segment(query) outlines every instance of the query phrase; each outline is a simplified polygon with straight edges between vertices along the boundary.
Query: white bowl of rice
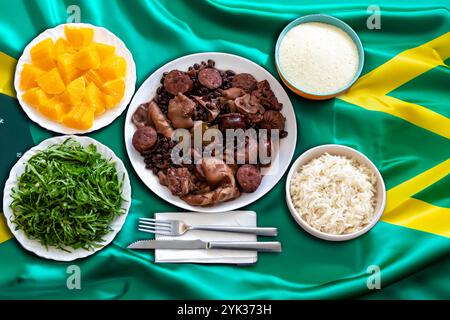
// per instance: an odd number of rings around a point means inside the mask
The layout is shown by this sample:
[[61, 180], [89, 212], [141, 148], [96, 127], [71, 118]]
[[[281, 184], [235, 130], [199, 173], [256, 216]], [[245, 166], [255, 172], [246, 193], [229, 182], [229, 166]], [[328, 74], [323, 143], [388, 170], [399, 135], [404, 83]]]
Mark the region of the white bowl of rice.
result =
[[379, 220], [384, 210], [386, 202], [386, 193], [384, 181], [377, 167], [363, 154], [349, 147], [335, 144], [330, 144], [312, 148], [301, 155], [293, 164], [288, 174], [286, 184], [286, 199], [288, 207], [293, 217], [302, 228], [313, 236], [330, 241], [343, 241], [357, 238], [370, 230]]

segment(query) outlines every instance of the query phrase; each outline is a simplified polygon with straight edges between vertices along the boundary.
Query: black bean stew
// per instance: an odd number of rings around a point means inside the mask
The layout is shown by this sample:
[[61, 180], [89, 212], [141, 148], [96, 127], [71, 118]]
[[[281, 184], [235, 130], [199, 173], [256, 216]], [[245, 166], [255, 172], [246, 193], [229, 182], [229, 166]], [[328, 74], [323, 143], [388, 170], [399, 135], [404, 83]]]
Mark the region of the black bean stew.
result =
[[[233, 70], [219, 70], [212, 59], [190, 66], [187, 71], [173, 70], [164, 73], [154, 99], [140, 106], [131, 119], [137, 128], [132, 141], [134, 147], [143, 157], [145, 164], [172, 193], [191, 205], [198, 206], [210, 206], [239, 197], [242, 192], [255, 192], [262, 181], [261, 167], [271, 164], [261, 162], [258, 152], [261, 148], [260, 136], [246, 136], [244, 141], [232, 146], [226, 146], [225, 139], [227, 130], [252, 130], [257, 133], [262, 129], [270, 131], [277, 129], [281, 138], [286, 138], [285, 119], [281, 113], [282, 105], [275, 96], [267, 80], [258, 81], [249, 73], [236, 74]], [[193, 132], [197, 129], [204, 133], [207, 129], [219, 129], [223, 137], [222, 141], [203, 141], [199, 147], [193, 144], [187, 156], [191, 160], [175, 164], [171, 154], [178, 142], [171, 139], [175, 129], [184, 129]], [[203, 157], [205, 150], [215, 147], [225, 152], [219, 156], [213, 152]], [[271, 150], [271, 140], [264, 142], [269, 154]]]

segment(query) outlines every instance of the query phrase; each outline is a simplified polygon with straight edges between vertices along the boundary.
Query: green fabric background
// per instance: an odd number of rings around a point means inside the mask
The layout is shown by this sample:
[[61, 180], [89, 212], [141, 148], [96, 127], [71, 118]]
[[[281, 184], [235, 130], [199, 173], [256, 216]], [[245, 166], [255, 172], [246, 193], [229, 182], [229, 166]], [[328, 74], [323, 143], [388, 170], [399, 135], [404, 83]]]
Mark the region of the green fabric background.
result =
[[[285, 176], [271, 192], [247, 208], [258, 212], [258, 225], [279, 227], [283, 254], [261, 254], [257, 265], [245, 267], [214, 265], [210, 266], [189, 264], [153, 264], [153, 253], [131, 251], [124, 247], [143, 236], [135, 231], [138, 217], [151, 216], [153, 212], [178, 210], [150, 192], [139, 179], [128, 161], [122, 136], [125, 113], [107, 128], [89, 135], [110, 147], [124, 160], [131, 178], [133, 197], [131, 209], [123, 229], [111, 245], [93, 256], [76, 262], [82, 271], [81, 290], [68, 290], [66, 286], [66, 268], [71, 263], [59, 263], [38, 258], [22, 249], [14, 238], [0, 245], [0, 298], [5, 299], [137, 299], [326, 299], [361, 298], [450, 299], [450, 239], [381, 222], [367, 234], [356, 240], [343, 243], [331, 243], [310, 237], [298, 227], [290, 215], [284, 201]], [[450, 30], [449, 0], [429, 1], [420, 4], [410, 1], [376, 1], [382, 11], [381, 30], [366, 29], [367, 7], [374, 2], [368, 0], [328, 1], [236, 1], [232, 0], [196, 1], [111, 1], [103, 0], [69, 1], [34, 0], [10, 1], [0, 0], [0, 50], [18, 59], [26, 44], [44, 29], [66, 22], [68, 5], [77, 4], [81, 9], [81, 21], [106, 27], [122, 39], [133, 54], [136, 63], [138, 86], [158, 67], [175, 58], [191, 53], [206, 51], [228, 52], [243, 56], [261, 65], [275, 75], [273, 52], [277, 36], [288, 22], [299, 16], [312, 13], [326, 13], [344, 20], [358, 33], [365, 48], [366, 62], [363, 75], [403, 51], [433, 39]], [[449, 158], [450, 154], [450, 141], [442, 137], [387, 114], [369, 111], [336, 99], [320, 102], [308, 101], [288, 92], [296, 111], [299, 131], [295, 157], [311, 147], [325, 143], [338, 143], [355, 147], [373, 160], [384, 176], [388, 189]], [[0, 95], [0, 117], [6, 120], [0, 127], [0, 184], [3, 184], [10, 169], [17, 159], [16, 154], [53, 135], [27, 119], [15, 99]], [[421, 104], [450, 118], [449, 68], [438, 67], [393, 91], [392, 96]], [[448, 177], [414, 196], [439, 206], [450, 207], [449, 187], [450, 181]], [[382, 290], [368, 290], [366, 284], [369, 265], [378, 265], [381, 269]]]

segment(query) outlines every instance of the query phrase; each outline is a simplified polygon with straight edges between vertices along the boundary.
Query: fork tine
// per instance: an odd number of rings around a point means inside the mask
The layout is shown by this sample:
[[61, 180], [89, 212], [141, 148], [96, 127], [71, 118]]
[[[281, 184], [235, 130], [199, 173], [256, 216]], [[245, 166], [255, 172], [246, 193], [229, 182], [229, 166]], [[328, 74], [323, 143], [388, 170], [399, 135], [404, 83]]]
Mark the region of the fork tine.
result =
[[159, 220], [147, 218], [139, 218], [139, 222], [142, 223], [152, 223], [163, 224], [170, 225], [171, 223], [171, 221], [167, 220]]
[[171, 230], [171, 228], [169, 227], [151, 226], [150, 226], [139, 224], [138, 227], [139, 228], [147, 229], [152, 230], [157, 230], [166, 231], [170, 232]]
[[143, 224], [151, 226], [170, 227], [169, 228], [171, 227], [171, 224], [169, 223], [151, 222], [145, 221], [139, 221], [140, 224]]
[[144, 229], [140, 229], [140, 227], [138, 230], [143, 232], [156, 234], [165, 235], [172, 235], [170, 234], [172, 233], [168, 232], [152, 231]]
[[169, 220], [156, 219], [152, 218], [141, 218], [143, 217], [139, 218], [139, 220], [144, 221], [152, 222], [156, 222], [169, 224], [172, 222]]

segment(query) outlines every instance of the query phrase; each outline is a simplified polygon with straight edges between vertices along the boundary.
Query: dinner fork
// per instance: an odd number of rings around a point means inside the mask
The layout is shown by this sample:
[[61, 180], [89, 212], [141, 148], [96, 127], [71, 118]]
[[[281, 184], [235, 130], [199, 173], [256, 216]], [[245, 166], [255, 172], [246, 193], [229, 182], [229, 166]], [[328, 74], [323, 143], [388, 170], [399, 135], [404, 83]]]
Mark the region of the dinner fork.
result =
[[191, 226], [180, 220], [159, 220], [148, 218], [139, 218], [139, 223], [138, 230], [141, 231], [156, 234], [171, 236], [180, 236], [188, 231], [193, 230], [218, 231], [225, 232], [244, 233], [265, 236], [277, 236], [278, 232], [277, 228], [265, 227], [245, 227], [233, 226], [201, 225]]

